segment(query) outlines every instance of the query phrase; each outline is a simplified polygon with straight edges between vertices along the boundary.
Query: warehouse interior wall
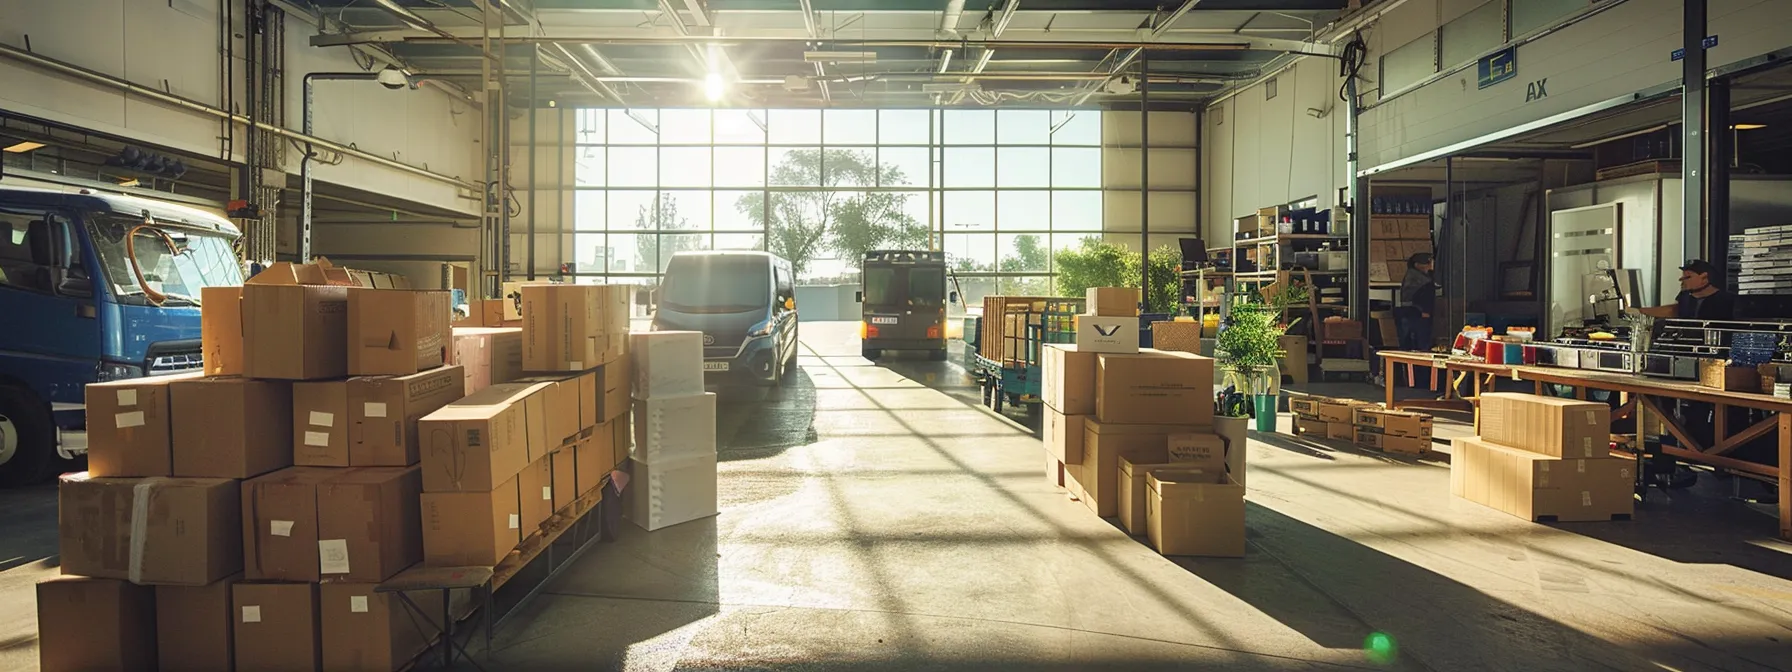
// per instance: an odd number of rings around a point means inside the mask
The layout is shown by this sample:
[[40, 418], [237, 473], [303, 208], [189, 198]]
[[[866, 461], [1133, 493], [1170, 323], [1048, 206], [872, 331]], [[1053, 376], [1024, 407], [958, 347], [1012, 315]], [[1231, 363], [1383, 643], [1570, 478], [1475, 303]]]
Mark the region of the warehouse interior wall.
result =
[[[1150, 244], [1153, 249], [1165, 245], [1176, 246], [1178, 238], [1199, 234], [1197, 166], [1201, 151], [1197, 115], [1191, 111], [1151, 111], [1147, 127], [1139, 111], [1116, 110], [1103, 112], [1102, 129], [1103, 238], [1137, 250], [1146, 213], [1140, 192], [1148, 193]], [[1142, 159], [1149, 162], [1149, 183], [1144, 182]]]
[[1344, 167], [1344, 112], [1338, 93], [1341, 83], [1336, 62], [1328, 59], [1302, 59], [1270, 78], [1250, 86], [1208, 107], [1202, 130], [1207, 143], [1203, 175], [1207, 194], [1202, 230], [1209, 241], [1230, 239], [1234, 220], [1263, 208], [1316, 197], [1322, 210], [1337, 205], [1337, 190], [1347, 185]]
[[516, 186], [514, 209], [510, 227], [509, 273], [516, 279], [527, 278], [528, 272], [529, 218], [534, 207], [535, 272], [538, 278], [557, 275], [561, 263], [578, 263], [574, 244], [576, 167], [575, 145], [576, 127], [572, 112], [564, 109], [535, 109], [534, 174], [531, 182], [529, 153], [531, 144], [528, 112], [511, 118], [511, 183]]

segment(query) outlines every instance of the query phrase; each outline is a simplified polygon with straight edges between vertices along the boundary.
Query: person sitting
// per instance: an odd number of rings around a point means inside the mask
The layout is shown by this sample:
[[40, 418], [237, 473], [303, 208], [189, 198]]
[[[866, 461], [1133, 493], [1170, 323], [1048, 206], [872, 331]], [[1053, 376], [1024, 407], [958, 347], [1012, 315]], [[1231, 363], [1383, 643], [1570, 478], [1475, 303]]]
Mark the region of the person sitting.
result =
[[1402, 350], [1421, 352], [1428, 352], [1434, 347], [1432, 328], [1437, 286], [1431, 275], [1435, 267], [1434, 256], [1429, 253], [1415, 253], [1407, 261], [1408, 268], [1399, 290], [1394, 315], [1399, 336], [1399, 345]]
[[1683, 272], [1679, 280], [1681, 291], [1672, 305], [1637, 308], [1637, 312], [1657, 318], [1724, 320], [1732, 319], [1734, 308], [1734, 295], [1714, 284], [1711, 278], [1712, 264], [1703, 260], [1693, 259], [1679, 269]]

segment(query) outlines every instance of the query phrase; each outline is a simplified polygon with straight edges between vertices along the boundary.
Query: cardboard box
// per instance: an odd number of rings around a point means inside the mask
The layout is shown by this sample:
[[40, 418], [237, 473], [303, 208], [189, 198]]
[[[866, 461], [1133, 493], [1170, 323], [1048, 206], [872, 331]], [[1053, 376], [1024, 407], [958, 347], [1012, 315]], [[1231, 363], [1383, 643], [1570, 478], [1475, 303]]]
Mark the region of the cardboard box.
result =
[[1135, 355], [1101, 354], [1097, 358], [1096, 415], [1102, 422], [1126, 424], [1174, 424], [1207, 426], [1212, 424], [1214, 400], [1214, 359], [1190, 353], [1172, 353], [1146, 349]]
[[298, 583], [237, 583], [233, 588], [235, 662], [237, 670], [311, 672], [321, 669], [320, 618], [317, 601], [318, 585]]
[[168, 476], [173, 474], [172, 423], [170, 382], [199, 378], [198, 372], [173, 376], [158, 376], [89, 384], [85, 388], [88, 472], [95, 477], [133, 477]]
[[1337, 439], [1347, 441], [1352, 441], [1355, 437], [1355, 427], [1352, 423], [1346, 422], [1340, 422], [1326, 421], [1326, 432], [1325, 436], [1330, 439]]
[[578, 480], [580, 453], [590, 453], [578, 447], [595, 440], [595, 430], [590, 430], [591, 434], [581, 438], [571, 446], [563, 447], [548, 456], [551, 466], [551, 485], [552, 507], [554, 511], [563, 511], [586, 491], [581, 489]]
[[1366, 428], [1372, 433], [1389, 435], [1395, 437], [1422, 438], [1428, 440], [1432, 437], [1433, 427], [1433, 417], [1423, 413], [1393, 410], [1371, 405], [1366, 405], [1354, 408], [1354, 424], [1360, 428]]
[[1399, 259], [1403, 261], [1410, 261], [1413, 256], [1417, 254], [1431, 254], [1433, 250], [1430, 239], [1425, 240], [1410, 240], [1400, 242], [1400, 255]]
[[1485, 393], [1480, 396], [1478, 424], [1483, 440], [1555, 457], [1605, 457], [1609, 454], [1610, 438], [1610, 407], [1604, 402], [1585, 401], [1519, 393]]
[[47, 579], [36, 586], [37, 623], [36, 640], [40, 669], [47, 672], [115, 670], [149, 672], [157, 669], [156, 615], [153, 589], [114, 579], [66, 576]]
[[1054, 456], [1048, 453], [1045, 457], [1045, 470], [1047, 481], [1060, 488], [1065, 487], [1065, 466], [1063, 462], [1059, 460]]
[[641, 398], [689, 396], [704, 393], [703, 357], [703, 333], [694, 331], [655, 331], [629, 334], [634, 374], [634, 395]]
[[420, 461], [420, 442], [416, 424], [422, 417], [464, 397], [465, 376], [459, 366], [448, 366], [406, 376], [367, 376], [338, 381], [297, 382], [293, 387], [294, 464], [314, 466], [409, 466]]
[[1110, 317], [1086, 315], [1076, 316], [1076, 344], [1080, 352], [1132, 354], [1139, 352], [1140, 332], [1140, 321], [1138, 317]]
[[1167, 456], [1170, 463], [1197, 463], [1225, 470], [1227, 463], [1227, 444], [1225, 438], [1207, 431], [1169, 435], [1167, 442]]
[[1451, 465], [1453, 494], [1527, 520], [1584, 521], [1602, 521], [1628, 517], [1634, 511], [1635, 461], [1627, 458], [1555, 458], [1490, 442], [1481, 437], [1453, 439]]
[[407, 375], [447, 365], [451, 337], [449, 292], [432, 290], [356, 289], [348, 294], [349, 374], [354, 375]]
[[1201, 432], [1204, 428], [1193, 425], [1144, 425], [1105, 423], [1089, 417], [1085, 422], [1084, 456], [1077, 481], [1083, 491], [1085, 504], [1103, 518], [1118, 514], [1118, 499], [1119, 459], [1124, 457], [1135, 463], [1152, 464], [1168, 462], [1169, 436], [1174, 435]]
[[649, 463], [631, 458], [631, 480], [624, 492], [628, 500], [627, 516], [641, 528], [652, 531], [719, 514], [716, 455], [711, 454]]
[[457, 327], [452, 330], [451, 364], [461, 366], [466, 377], [465, 392], [471, 394], [480, 391], [493, 384], [512, 382], [522, 376], [522, 336], [520, 328], [495, 328]]
[[286, 381], [253, 379], [238, 377], [185, 378], [171, 384], [172, 439], [174, 447], [172, 464], [174, 475], [183, 477], [248, 478], [291, 465], [293, 457], [291, 416], [292, 384]]
[[1311, 418], [1296, 416], [1294, 420], [1296, 435], [1308, 435], [1313, 438], [1328, 438], [1331, 423]]
[[1041, 348], [1041, 396], [1045, 405], [1066, 415], [1089, 415], [1095, 412], [1095, 387], [1096, 353], [1079, 350], [1075, 344], [1047, 344]]
[[437, 567], [492, 566], [500, 561], [522, 541], [518, 478], [513, 476], [493, 490], [485, 492], [425, 492], [421, 497], [423, 525], [424, 564]]
[[581, 386], [596, 379], [591, 371], [584, 374], [562, 374], [526, 377], [516, 382], [534, 386], [534, 396], [541, 412], [541, 422], [545, 444], [531, 446], [529, 457], [531, 461], [538, 459], [576, 435], [584, 428], [583, 420], [589, 414], [581, 410]]
[[1431, 240], [1430, 222], [1425, 219], [1410, 219], [1398, 222], [1399, 226], [1400, 237], [1404, 239]]
[[1160, 468], [1174, 468], [1224, 471], [1226, 467], [1222, 448], [1218, 451], [1207, 450], [1205, 440], [1189, 438], [1204, 436], [1199, 434], [1185, 434], [1170, 436], [1172, 451], [1178, 451], [1177, 441], [1182, 438], [1185, 442], [1181, 447], [1182, 460], [1173, 452], [1167, 462], [1152, 464], [1136, 464], [1124, 457], [1120, 457], [1118, 485], [1118, 516], [1122, 529], [1134, 536], [1146, 535], [1147, 503], [1147, 489], [1146, 478], [1148, 471]]
[[1328, 341], [1343, 341], [1358, 340], [1364, 338], [1364, 332], [1362, 323], [1358, 321], [1339, 318], [1334, 316], [1321, 321], [1321, 339]]
[[1243, 557], [1245, 549], [1244, 487], [1237, 484], [1220, 471], [1176, 468], [1160, 468], [1147, 471], [1146, 521], [1147, 535], [1155, 548], [1163, 555], [1186, 555], [1216, 557]]
[[1424, 455], [1430, 451], [1432, 440], [1430, 436], [1420, 437], [1399, 436], [1377, 433], [1360, 426], [1356, 428], [1354, 443], [1359, 446], [1386, 452], [1413, 455]]
[[489, 492], [513, 477], [529, 464], [533, 444], [546, 453], [545, 427], [539, 422], [531, 422], [530, 401], [533, 396], [533, 387], [519, 382], [493, 386], [443, 407], [421, 418], [418, 423], [418, 432], [422, 442], [423, 489], [427, 492]]
[[1761, 392], [1759, 373], [1757, 367], [1741, 366], [1729, 366], [1727, 360], [1717, 359], [1700, 359], [1699, 364], [1699, 376], [1700, 384], [1706, 387], [1726, 391]]
[[1321, 400], [1317, 406], [1316, 418], [1331, 423], [1354, 424], [1355, 416], [1355, 410], [1359, 407], [1371, 405], [1367, 402], [1351, 399], [1340, 399], [1327, 398]]
[[1298, 418], [1313, 420], [1319, 420], [1319, 408], [1321, 404], [1331, 401], [1331, 398], [1312, 395], [1304, 396], [1290, 396], [1288, 400], [1289, 411]]
[[1047, 453], [1060, 463], [1079, 464], [1084, 460], [1084, 434], [1086, 415], [1066, 415], [1053, 408], [1048, 407], [1043, 410], [1043, 435]]
[[1401, 253], [1401, 243], [1391, 240], [1382, 240], [1378, 239], [1370, 243], [1370, 253], [1371, 262], [1406, 262]]
[[255, 378], [302, 380], [342, 377], [348, 373], [347, 287], [324, 285], [321, 277], [305, 271], [296, 278], [290, 269], [293, 265], [280, 262], [247, 281], [242, 289], [243, 334], [245, 349], [244, 375]]
[[383, 467], [344, 469], [295, 467], [245, 482], [243, 502], [243, 555], [247, 579], [314, 582], [324, 579], [377, 582], [385, 580], [418, 561], [421, 554], [418, 499], [421, 478], [417, 468]]
[[206, 376], [241, 375], [245, 372], [246, 362], [244, 346], [244, 319], [242, 302], [243, 292], [240, 286], [201, 287], [202, 312], [201, 316], [202, 371]]
[[1402, 237], [1402, 220], [1390, 218], [1372, 218], [1369, 222], [1371, 237], [1378, 240], [1389, 239], [1397, 239]]
[[241, 577], [237, 575], [205, 586], [158, 586], [154, 588], [157, 652], [161, 670], [232, 671], [234, 658], [232, 594], [234, 586]]
[[[469, 308], [471, 315], [477, 318], [477, 324], [484, 327], [507, 327], [512, 325], [506, 324], [506, 305], [511, 302], [504, 299], [478, 299], [470, 302]], [[520, 325], [515, 325], [520, 330]]]
[[1290, 335], [1283, 335], [1278, 337], [1278, 347], [1283, 353], [1282, 357], [1278, 359], [1279, 375], [1288, 376], [1293, 384], [1307, 384], [1309, 374], [1308, 349], [1308, 340], [1306, 336]]
[[553, 485], [553, 466], [551, 453], [524, 468], [517, 477], [519, 502], [520, 528], [525, 535], [535, 532], [555, 511]]
[[[321, 615], [321, 651], [322, 669], [332, 672], [389, 672], [403, 668], [430, 645], [423, 632], [428, 628], [419, 628], [397, 595], [377, 592], [377, 584], [329, 583], [319, 587], [319, 611]], [[441, 611], [441, 593], [437, 591], [419, 591], [406, 594], [423, 613], [439, 620]]]
[[1369, 265], [1368, 272], [1368, 278], [1371, 283], [1389, 283], [1394, 281], [1393, 277], [1390, 273], [1388, 264], [1381, 262], [1373, 262]]
[[636, 400], [633, 421], [634, 443], [630, 457], [639, 462], [656, 463], [667, 460], [680, 460], [714, 456], [717, 451], [716, 418], [716, 396], [713, 392], [681, 397], [666, 397]]
[[1141, 292], [1138, 288], [1122, 287], [1095, 287], [1086, 289], [1086, 307], [1087, 315], [1106, 317], [1137, 317], [1141, 314], [1139, 309]]
[[632, 408], [633, 367], [631, 358], [622, 358], [604, 365], [598, 371], [598, 401], [595, 420], [592, 424], [603, 423], [628, 414]]
[[581, 371], [613, 362], [627, 353], [628, 322], [632, 298], [632, 287], [621, 285], [526, 285], [521, 288], [523, 305], [524, 369], [533, 372]]
[[198, 478], [91, 478], [85, 472], [63, 475], [58, 488], [58, 527], [62, 574], [130, 580], [136, 583], [202, 586], [242, 571], [241, 482], [230, 479]]
[[1159, 321], [1151, 323], [1152, 339], [1153, 348], [1163, 351], [1201, 353], [1203, 327], [1200, 321]]
[[632, 447], [632, 424], [628, 415], [622, 415], [597, 427], [589, 439], [578, 444], [579, 455], [576, 467], [580, 495], [584, 495], [599, 486], [610, 473], [626, 462]]

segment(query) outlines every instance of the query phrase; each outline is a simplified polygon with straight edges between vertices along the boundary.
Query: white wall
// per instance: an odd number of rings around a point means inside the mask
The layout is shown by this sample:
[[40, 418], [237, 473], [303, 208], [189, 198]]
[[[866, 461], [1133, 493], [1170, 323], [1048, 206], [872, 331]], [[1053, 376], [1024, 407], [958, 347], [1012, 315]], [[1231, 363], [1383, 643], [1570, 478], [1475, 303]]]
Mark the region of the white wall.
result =
[[1337, 189], [1345, 185], [1343, 135], [1345, 114], [1337, 94], [1341, 83], [1334, 61], [1306, 58], [1276, 76], [1276, 97], [1268, 98], [1265, 85], [1256, 85], [1208, 108], [1203, 129], [1208, 142], [1204, 170], [1207, 192], [1203, 230], [1209, 240], [1230, 239], [1233, 220], [1263, 208], [1317, 196], [1321, 209], [1335, 205]]
[[1197, 192], [1200, 186], [1197, 179], [1200, 135], [1194, 112], [1149, 112], [1149, 128], [1144, 128], [1138, 111], [1111, 111], [1103, 113], [1103, 238], [1137, 249], [1145, 205], [1141, 201], [1142, 159], [1149, 162], [1149, 225], [1152, 247], [1175, 244], [1178, 237], [1194, 235], [1198, 232]]

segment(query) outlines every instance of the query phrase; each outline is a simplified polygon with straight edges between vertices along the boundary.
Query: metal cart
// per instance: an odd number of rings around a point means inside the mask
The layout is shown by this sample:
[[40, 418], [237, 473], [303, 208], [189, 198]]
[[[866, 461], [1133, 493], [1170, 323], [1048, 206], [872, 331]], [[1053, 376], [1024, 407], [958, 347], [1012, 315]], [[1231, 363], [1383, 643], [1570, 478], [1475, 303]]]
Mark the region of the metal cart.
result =
[[[971, 374], [978, 380], [984, 403], [1000, 414], [1004, 405], [1039, 404], [1042, 390], [1041, 350], [1044, 344], [1075, 343], [1076, 317], [1084, 311], [1085, 300], [1080, 298], [1054, 298], [1009, 307], [1001, 316], [984, 316], [977, 325], [976, 336], [980, 344], [983, 338], [1001, 339], [998, 348], [967, 348]], [[972, 334], [967, 327], [967, 344]]]

